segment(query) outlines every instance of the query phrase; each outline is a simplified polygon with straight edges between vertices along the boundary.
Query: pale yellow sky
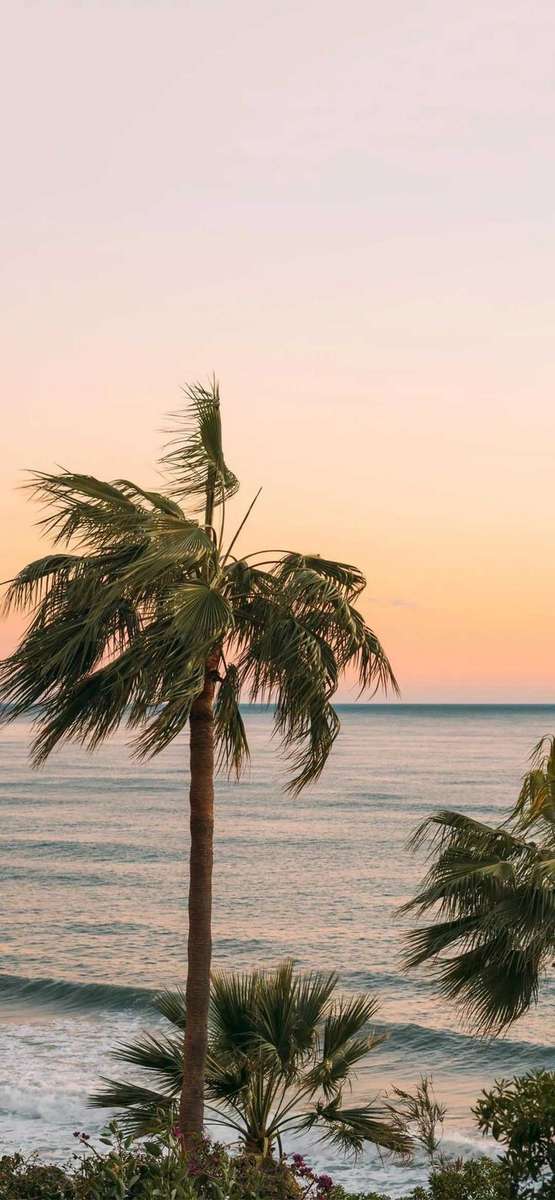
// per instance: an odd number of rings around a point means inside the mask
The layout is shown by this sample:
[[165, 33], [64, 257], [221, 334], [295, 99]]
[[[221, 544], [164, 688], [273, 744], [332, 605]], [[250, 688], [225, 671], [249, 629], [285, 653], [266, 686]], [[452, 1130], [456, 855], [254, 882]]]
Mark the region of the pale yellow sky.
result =
[[[555, 700], [553, 497], [555, 438], [553, 163], [555, 12], [549, 3], [377, 3], [157, 2], [38, 3], [14, 7], [7, 21], [10, 44], [3, 80], [2, 363], [3, 452], [0, 467], [3, 578], [41, 550], [31, 508], [15, 490], [21, 468], [63, 466], [151, 482], [165, 413], [179, 404], [179, 383], [215, 371], [221, 379], [228, 459], [244, 481], [239, 511], [263, 483], [249, 534], [253, 544], [287, 545], [355, 561], [369, 576], [364, 608], [392, 657], [406, 700]], [[5, 622], [0, 631], [0, 651], [12, 646], [16, 627]]]

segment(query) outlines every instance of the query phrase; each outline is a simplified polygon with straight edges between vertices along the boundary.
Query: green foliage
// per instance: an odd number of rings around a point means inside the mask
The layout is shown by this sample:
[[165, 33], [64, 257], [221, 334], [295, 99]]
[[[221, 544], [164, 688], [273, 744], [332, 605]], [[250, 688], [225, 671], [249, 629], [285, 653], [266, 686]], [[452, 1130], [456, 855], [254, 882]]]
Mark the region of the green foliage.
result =
[[91, 1146], [88, 1135], [79, 1133], [75, 1135], [85, 1152], [82, 1156], [75, 1154], [73, 1164], [63, 1167], [41, 1164], [33, 1158], [25, 1160], [21, 1155], [6, 1156], [0, 1160], [0, 1197], [4, 1200], [197, 1200], [198, 1195], [178, 1143], [170, 1136], [139, 1149], [131, 1147], [131, 1139], [124, 1138], [113, 1124], [101, 1139], [106, 1150], [103, 1154]]
[[432, 1171], [428, 1186], [424, 1188], [416, 1188], [406, 1200], [510, 1200], [511, 1196], [508, 1186], [506, 1174], [499, 1164], [485, 1157], [466, 1160], [458, 1159], [444, 1163]]
[[222, 504], [238, 490], [239, 482], [225, 462], [223, 447], [219, 389], [218, 383], [214, 378], [209, 389], [198, 383], [186, 386], [184, 390], [188, 405], [184, 413], [177, 413], [172, 438], [163, 459], [173, 481], [175, 494], [181, 499], [198, 497], [202, 508], [213, 510], [215, 505]]
[[428, 839], [432, 863], [420, 891], [404, 911], [434, 914], [434, 924], [417, 927], [409, 935], [408, 967], [429, 964], [441, 994], [459, 1003], [465, 1017], [481, 1032], [495, 1033], [510, 1025], [536, 1002], [542, 975], [551, 967], [555, 949], [555, 739], [543, 739], [532, 754], [532, 768], [525, 777], [517, 804], [505, 824], [493, 827], [453, 811], [439, 812], [425, 822], [415, 835], [414, 845]]
[[74, 1200], [75, 1192], [72, 1181], [65, 1170], [55, 1165], [41, 1163], [34, 1158], [27, 1159], [20, 1153], [0, 1156], [0, 1200]]
[[340, 1188], [335, 1188], [331, 1179], [312, 1170], [301, 1156], [295, 1154], [291, 1161], [244, 1154], [231, 1155], [224, 1146], [200, 1139], [188, 1157], [183, 1156], [181, 1145], [172, 1133], [165, 1132], [138, 1147], [112, 1123], [102, 1138], [103, 1153], [93, 1146], [87, 1133], [75, 1133], [83, 1153], [73, 1155], [74, 1162], [63, 1167], [41, 1164], [34, 1157], [26, 1159], [21, 1155], [4, 1156], [0, 1161], [0, 1200], [341, 1200], [345, 1194]]
[[481, 1131], [494, 1137], [505, 1149], [503, 1161], [516, 1188], [514, 1194], [521, 1196], [555, 1197], [555, 1072], [537, 1071], [507, 1081], [499, 1080], [491, 1090], [483, 1092], [474, 1111]]
[[[153, 1141], [144, 1149], [139, 1149], [120, 1137], [113, 1135], [106, 1153], [87, 1157], [76, 1166], [61, 1167], [45, 1165], [19, 1155], [0, 1157], [0, 1200], [306, 1200], [391, 1200], [386, 1194], [373, 1191], [349, 1193], [326, 1176], [317, 1174], [304, 1164], [245, 1156], [232, 1157], [220, 1146], [200, 1145], [194, 1159], [185, 1165], [183, 1155]], [[428, 1187], [414, 1189], [404, 1200], [511, 1200], [507, 1179], [498, 1164], [485, 1158], [446, 1164], [433, 1172]]]
[[[378, 1193], [374, 1191], [370, 1192], [348, 1193], [341, 1187], [335, 1186], [333, 1190], [330, 1194], [329, 1200], [392, 1200], [386, 1193]], [[404, 1200], [410, 1200], [410, 1198], [405, 1197]]]
[[[75, 1133], [81, 1153], [73, 1155], [73, 1162], [64, 1167], [44, 1163], [18, 1154], [0, 1158], [0, 1200], [392, 1200], [387, 1195], [373, 1191], [350, 1193], [327, 1176], [314, 1170], [300, 1153], [275, 1159], [244, 1147], [234, 1155], [224, 1146], [199, 1138], [193, 1150], [185, 1156], [176, 1130], [168, 1131], [167, 1114], [158, 1112], [157, 1132], [140, 1144], [113, 1121], [101, 1139], [101, 1150], [93, 1146], [87, 1134]], [[402, 1199], [406, 1200], [554, 1200], [554, 1106], [555, 1073], [537, 1072], [499, 1084], [482, 1094], [475, 1111], [482, 1132], [495, 1136], [504, 1152], [496, 1161], [486, 1157], [448, 1159], [437, 1152], [436, 1126], [433, 1130], [434, 1151], [428, 1183], [414, 1189]], [[417, 1105], [414, 1119], [419, 1122], [424, 1108], [428, 1115], [443, 1119], [443, 1109], [435, 1100], [430, 1080], [422, 1080], [415, 1097], [405, 1094]], [[182, 1022], [182, 998], [165, 992], [161, 1007]], [[249, 1039], [254, 1035], [252, 1023], [243, 1023], [243, 1035]], [[306, 1029], [299, 1034], [299, 1041], [305, 1041]]]
[[413, 1094], [399, 1088], [395, 1087], [393, 1092], [408, 1123], [412, 1127], [415, 1140], [423, 1149], [432, 1165], [438, 1152], [443, 1132], [443, 1124], [446, 1113], [446, 1107], [438, 1102], [434, 1092], [432, 1076], [422, 1076]]
[[[346, 1106], [342, 1097], [355, 1067], [383, 1039], [368, 1034], [367, 1027], [378, 1009], [373, 997], [335, 998], [337, 974], [296, 974], [288, 961], [272, 972], [244, 974], [217, 974], [213, 976], [209, 1015], [209, 1042], [206, 1075], [206, 1103], [213, 1122], [229, 1127], [249, 1151], [265, 1155], [281, 1144], [282, 1134], [314, 1129], [340, 1150], [358, 1153], [367, 1141], [396, 1154], [406, 1155], [411, 1145], [403, 1124], [392, 1108], [375, 1102]], [[142, 1069], [144, 1081], [135, 1083], [104, 1080], [105, 1086], [91, 1098], [94, 1105], [122, 1109], [122, 1125], [136, 1134], [145, 1134], [159, 1128], [161, 1118], [171, 1121], [176, 1097], [181, 1090], [185, 999], [181, 992], [161, 993], [155, 1005], [176, 1031], [147, 1033], [115, 1048], [114, 1058]]]
[[239, 697], [275, 702], [275, 726], [291, 765], [290, 788], [295, 792], [319, 777], [340, 726], [332, 702], [342, 671], [353, 670], [363, 691], [397, 686], [382, 645], [354, 604], [366, 581], [356, 567], [290, 551], [263, 551], [237, 559], [234, 551], [240, 527], [226, 536], [227, 503], [239, 486], [224, 458], [218, 385], [215, 380], [208, 389], [197, 383], [186, 389], [188, 408], [176, 419], [172, 439], [162, 462], [168, 478], [168, 495], [143, 488], [125, 478], [109, 483], [79, 473], [33, 474], [31, 487], [47, 509], [42, 528], [53, 539], [55, 551], [23, 568], [9, 586], [5, 604], [30, 613], [30, 624], [17, 650], [0, 665], [0, 691], [5, 721], [40, 706], [33, 752], [36, 763], [44, 761], [61, 740], [73, 738], [93, 749], [124, 722], [134, 731], [137, 755], [157, 755], [185, 727], [209, 665], [216, 682], [215, 727], [220, 767], [238, 775], [248, 759], [248, 742], [239, 710]]

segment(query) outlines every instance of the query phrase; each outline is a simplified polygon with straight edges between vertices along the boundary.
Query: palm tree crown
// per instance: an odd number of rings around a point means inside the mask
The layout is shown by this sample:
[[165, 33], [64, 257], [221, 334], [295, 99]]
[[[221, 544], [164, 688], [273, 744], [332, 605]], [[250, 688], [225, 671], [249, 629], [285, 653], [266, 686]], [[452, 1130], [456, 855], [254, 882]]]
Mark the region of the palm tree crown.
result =
[[9, 585], [6, 606], [32, 610], [31, 622], [21, 644], [0, 668], [0, 686], [6, 720], [39, 706], [33, 754], [39, 764], [63, 738], [76, 738], [93, 749], [124, 720], [139, 731], [135, 747], [140, 756], [159, 753], [184, 727], [203, 685], [207, 662], [216, 681], [215, 732], [221, 765], [239, 773], [249, 754], [238, 697], [275, 702], [275, 724], [292, 762], [291, 790], [296, 791], [319, 776], [338, 731], [338, 719], [331, 703], [342, 670], [355, 668], [361, 688], [396, 687], [391, 667], [379, 641], [354, 605], [366, 581], [357, 568], [313, 555], [264, 551], [239, 557], [234, 553], [238, 531], [226, 541], [226, 503], [239, 487], [223, 456], [218, 387], [195, 385], [187, 389], [188, 404], [162, 462], [170, 478], [169, 495], [144, 489], [124, 478], [108, 484], [90, 476], [66, 472], [34, 475], [32, 485], [49, 510], [41, 524], [63, 550], [27, 565]]
[[[343, 1150], [358, 1153], [367, 1141], [394, 1153], [407, 1154], [411, 1141], [390, 1107], [373, 1102], [356, 1106], [343, 1106], [343, 1093], [353, 1069], [382, 1039], [365, 1031], [377, 1011], [377, 1002], [368, 996], [334, 1000], [337, 978], [334, 973], [296, 974], [288, 961], [272, 972], [243, 974], [214, 974], [212, 981], [209, 1016], [209, 1037], [205, 1092], [212, 1123], [225, 1126], [252, 1152], [268, 1155], [284, 1134], [317, 1128], [322, 1137]], [[140, 1068], [155, 1081], [153, 1086], [109, 1080], [90, 1100], [95, 1106], [120, 1108], [122, 1124], [137, 1135], [147, 1134], [172, 1118], [182, 1079], [182, 1031], [185, 1027], [185, 1002], [182, 992], [163, 992], [155, 998], [155, 1008], [177, 1032], [144, 1033], [113, 1050], [113, 1058]]]
[[405, 911], [436, 914], [435, 923], [417, 928], [409, 934], [408, 967], [430, 963], [441, 994], [459, 1003], [465, 1016], [482, 1033], [495, 1033], [515, 1022], [537, 999], [540, 981], [555, 955], [555, 738], [543, 738], [533, 751], [531, 769], [525, 776], [517, 803], [506, 823], [494, 827], [448, 810], [434, 815], [415, 833], [415, 845], [428, 838], [431, 844], [432, 863], [421, 890], [405, 907]]

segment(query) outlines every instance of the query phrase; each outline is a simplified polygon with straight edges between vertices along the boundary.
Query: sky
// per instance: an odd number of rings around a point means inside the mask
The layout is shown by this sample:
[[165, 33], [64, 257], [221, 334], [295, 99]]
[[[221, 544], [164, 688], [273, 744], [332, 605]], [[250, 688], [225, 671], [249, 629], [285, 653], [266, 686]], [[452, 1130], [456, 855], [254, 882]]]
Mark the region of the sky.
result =
[[[361, 607], [391, 656], [406, 701], [555, 701], [553, 516], [555, 471], [554, 230], [555, 8], [543, 0], [469, 0], [463, 5], [407, 0], [294, 0], [149, 0], [38, 0], [11, 6], [4, 19], [5, 61], [0, 82], [3, 174], [0, 296], [4, 342], [0, 365], [3, 452], [0, 458], [1, 579], [47, 549], [34, 524], [38, 514], [18, 487], [26, 469], [63, 467], [153, 484], [166, 413], [180, 407], [182, 383], [216, 373], [221, 383], [227, 459], [243, 481], [236, 519], [262, 484], [249, 529], [249, 545], [288, 547], [355, 562], [369, 579]], [[13, 618], [0, 625], [0, 654], [9, 652], [22, 626]]]

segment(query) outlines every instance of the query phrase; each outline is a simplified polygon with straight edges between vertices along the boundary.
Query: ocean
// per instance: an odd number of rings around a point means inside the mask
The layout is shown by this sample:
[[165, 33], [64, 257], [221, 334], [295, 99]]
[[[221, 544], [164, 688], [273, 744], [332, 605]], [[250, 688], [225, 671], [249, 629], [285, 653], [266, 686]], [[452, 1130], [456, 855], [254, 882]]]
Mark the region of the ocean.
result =
[[[214, 966], [224, 968], [268, 967], [289, 956], [302, 968], [337, 969], [344, 992], [371, 990], [382, 999], [377, 1024], [389, 1037], [371, 1053], [352, 1090], [356, 1099], [369, 1098], [395, 1085], [412, 1087], [422, 1073], [432, 1074], [437, 1095], [448, 1105], [444, 1147], [451, 1152], [492, 1151], [474, 1129], [470, 1108], [482, 1088], [495, 1079], [536, 1067], [554, 1067], [555, 987], [546, 983], [539, 1006], [500, 1041], [478, 1041], [461, 1028], [457, 1012], [437, 1000], [424, 973], [406, 975], [401, 968], [402, 937], [409, 923], [396, 914], [423, 874], [424, 858], [409, 851], [406, 843], [415, 826], [435, 808], [454, 807], [485, 820], [497, 820], [514, 802], [530, 750], [540, 736], [555, 730], [555, 706], [338, 705], [343, 728], [321, 781], [295, 800], [284, 793], [284, 767], [268, 710], [246, 707], [245, 714], [253, 765], [241, 783], [217, 780], [214, 924]], [[42, 1156], [62, 1160], [74, 1150], [73, 1130], [98, 1134], [105, 1117], [87, 1106], [87, 1096], [102, 1074], [122, 1074], [107, 1053], [115, 1042], [154, 1022], [149, 1006], [153, 990], [184, 983], [188, 813], [186, 738], [178, 739], [161, 757], [145, 765], [130, 758], [124, 731], [92, 755], [75, 746], [64, 747], [38, 772], [29, 767], [30, 722], [21, 719], [0, 733], [0, 768], [2, 921], [0, 975], [0, 1148], [35, 1150]], [[369, 1153], [354, 1166], [319, 1144], [302, 1142], [313, 1163], [347, 1186], [384, 1188], [396, 1197], [423, 1178], [423, 1164], [400, 1167]]]

